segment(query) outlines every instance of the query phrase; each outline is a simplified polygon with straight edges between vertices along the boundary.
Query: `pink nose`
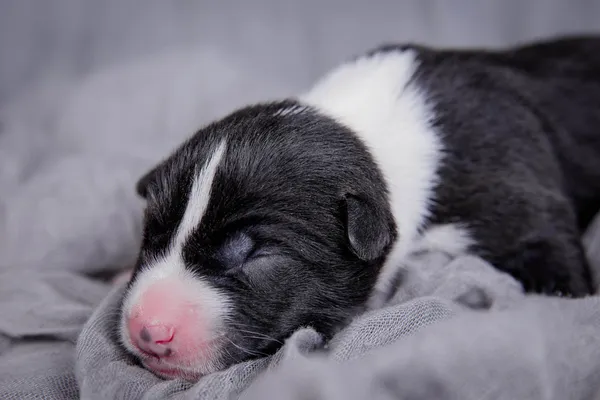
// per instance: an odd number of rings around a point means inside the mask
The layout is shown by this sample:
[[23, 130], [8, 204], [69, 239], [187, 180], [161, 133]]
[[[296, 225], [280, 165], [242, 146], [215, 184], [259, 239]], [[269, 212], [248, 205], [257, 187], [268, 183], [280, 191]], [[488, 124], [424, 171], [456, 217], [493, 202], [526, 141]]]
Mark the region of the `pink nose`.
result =
[[175, 331], [172, 326], [160, 325], [151, 325], [147, 326], [143, 325], [138, 329], [133, 329], [130, 333], [133, 343], [142, 351], [156, 357], [167, 357], [172, 354], [171, 343], [175, 335]]

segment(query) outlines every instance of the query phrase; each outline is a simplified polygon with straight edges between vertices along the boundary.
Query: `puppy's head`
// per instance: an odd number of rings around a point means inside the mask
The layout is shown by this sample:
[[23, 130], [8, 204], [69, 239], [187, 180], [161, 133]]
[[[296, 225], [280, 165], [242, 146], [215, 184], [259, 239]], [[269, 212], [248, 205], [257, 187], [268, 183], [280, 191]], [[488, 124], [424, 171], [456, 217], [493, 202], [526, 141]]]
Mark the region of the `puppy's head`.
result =
[[161, 376], [193, 379], [244, 360], [273, 353], [292, 332], [301, 327], [310, 326], [328, 336], [364, 304], [375, 282], [381, 262], [394, 240], [395, 228], [388, 204], [383, 178], [366, 148], [347, 128], [307, 107], [291, 101], [248, 107], [202, 129], [167, 159], [140, 180], [137, 190], [147, 201], [143, 242], [138, 261], [123, 302], [120, 335], [126, 348], [139, 357], [146, 367]]

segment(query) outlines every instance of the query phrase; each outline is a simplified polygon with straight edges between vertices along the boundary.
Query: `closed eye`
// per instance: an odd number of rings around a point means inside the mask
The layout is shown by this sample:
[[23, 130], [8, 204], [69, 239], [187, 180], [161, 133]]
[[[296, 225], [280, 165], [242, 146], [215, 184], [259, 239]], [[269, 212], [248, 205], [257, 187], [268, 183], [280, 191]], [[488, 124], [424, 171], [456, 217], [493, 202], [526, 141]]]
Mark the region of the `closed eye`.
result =
[[261, 250], [256, 248], [255, 243], [250, 236], [244, 233], [238, 233], [227, 239], [221, 247], [217, 255], [218, 260], [229, 270], [238, 269], [244, 264], [249, 257], [253, 257], [256, 252]]
[[275, 247], [261, 243], [244, 233], [237, 233], [224, 242], [217, 254], [217, 258], [228, 274], [236, 274], [242, 271], [244, 268], [258, 265], [253, 262], [275, 255]]
[[255, 248], [252, 252], [247, 255], [246, 260], [247, 261], [249, 261], [269, 256], [273, 254], [272, 250], [268, 248], [262, 247], [264, 248]]

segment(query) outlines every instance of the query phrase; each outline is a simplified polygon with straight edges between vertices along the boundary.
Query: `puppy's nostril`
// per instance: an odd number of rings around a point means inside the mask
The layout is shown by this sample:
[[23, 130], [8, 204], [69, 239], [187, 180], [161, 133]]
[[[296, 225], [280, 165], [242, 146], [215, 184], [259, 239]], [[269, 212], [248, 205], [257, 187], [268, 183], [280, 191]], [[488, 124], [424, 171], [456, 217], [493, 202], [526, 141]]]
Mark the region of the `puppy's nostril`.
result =
[[163, 345], [169, 343], [173, 340], [174, 334], [174, 328], [169, 326], [161, 325], [152, 325], [143, 327], [140, 333], [140, 337], [144, 340], [141, 335], [145, 332], [148, 337], [148, 341], [158, 344]]
[[147, 342], [151, 341], [149, 340], [151, 339], [150, 334], [146, 328], [147, 327], [143, 327], [140, 333], [140, 337], [143, 341]]
[[141, 327], [133, 338], [134, 343], [139, 349], [141, 351], [147, 355], [160, 358], [161, 357], [170, 357], [173, 353], [173, 349], [171, 348], [171, 344], [174, 338], [174, 329], [172, 326], [158, 325], [147, 325]]

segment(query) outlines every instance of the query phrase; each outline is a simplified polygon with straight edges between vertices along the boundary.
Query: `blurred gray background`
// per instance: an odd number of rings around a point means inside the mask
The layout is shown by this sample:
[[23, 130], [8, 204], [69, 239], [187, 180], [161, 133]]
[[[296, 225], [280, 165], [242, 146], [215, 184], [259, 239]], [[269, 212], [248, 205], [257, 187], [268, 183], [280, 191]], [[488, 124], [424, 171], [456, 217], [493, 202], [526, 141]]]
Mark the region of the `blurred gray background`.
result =
[[12, 95], [24, 85], [49, 74], [83, 74], [98, 66], [188, 45], [209, 44], [236, 54], [249, 61], [248, 67], [281, 76], [298, 86], [304, 87], [326, 68], [348, 56], [385, 41], [417, 41], [430, 44], [461, 46], [502, 46], [524, 40], [558, 34], [600, 31], [600, 1], [588, 0], [281, 0], [0, 0], [0, 102]]

